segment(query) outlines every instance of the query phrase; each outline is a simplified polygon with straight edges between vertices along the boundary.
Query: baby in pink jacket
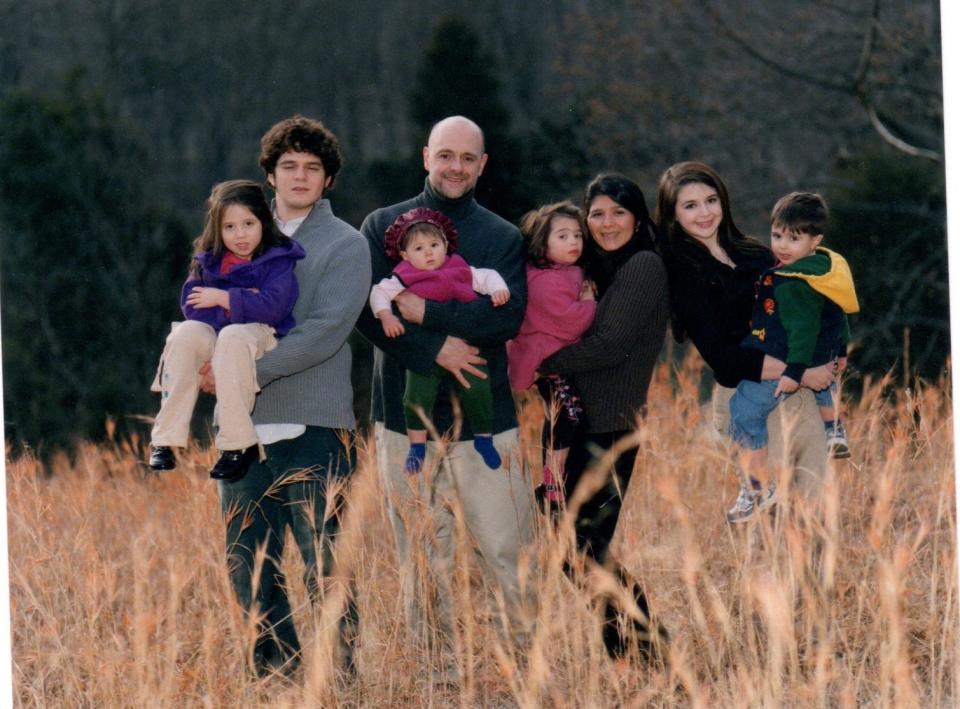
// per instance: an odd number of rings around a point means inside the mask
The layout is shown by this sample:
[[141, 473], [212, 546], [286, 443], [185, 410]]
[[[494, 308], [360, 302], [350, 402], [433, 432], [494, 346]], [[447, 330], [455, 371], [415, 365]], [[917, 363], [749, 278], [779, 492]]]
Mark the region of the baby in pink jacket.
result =
[[554, 504], [563, 501], [564, 468], [571, 441], [586, 422], [578, 391], [568, 380], [558, 375], [538, 377], [537, 370], [543, 360], [562, 348], [576, 342], [591, 324], [596, 310], [595, 291], [592, 283], [584, 280], [583, 270], [578, 264], [583, 252], [586, 227], [582, 211], [569, 201], [543, 206], [525, 215], [519, 226], [526, 242], [527, 264], [527, 304], [523, 322], [516, 338], [507, 343], [508, 371], [512, 388], [523, 391], [535, 383], [548, 409], [545, 436], [548, 445], [543, 473], [545, 499]]
[[[400, 318], [392, 312], [391, 304], [400, 293], [407, 290], [427, 300], [470, 302], [478, 298], [478, 294], [489, 295], [495, 308], [504, 304], [511, 298], [508, 286], [496, 270], [470, 267], [463, 258], [454, 253], [458, 235], [453, 222], [441, 212], [421, 207], [403, 213], [386, 229], [384, 245], [387, 257], [398, 263], [393, 273], [373, 286], [369, 298], [371, 310], [380, 321], [385, 335], [391, 338], [403, 335], [405, 328]], [[405, 420], [410, 447], [404, 466], [408, 473], [419, 473], [426, 457], [427, 429], [421, 415], [429, 417], [437, 397], [439, 383], [448, 373], [438, 365], [434, 365], [431, 373], [425, 375], [408, 369], [405, 376], [404, 404]], [[469, 387], [458, 386], [461, 404], [473, 430], [473, 445], [489, 468], [499, 469], [502, 461], [492, 441], [493, 415], [493, 397], [489, 379], [465, 373]], [[486, 367], [477, 367], [486, 376]]]

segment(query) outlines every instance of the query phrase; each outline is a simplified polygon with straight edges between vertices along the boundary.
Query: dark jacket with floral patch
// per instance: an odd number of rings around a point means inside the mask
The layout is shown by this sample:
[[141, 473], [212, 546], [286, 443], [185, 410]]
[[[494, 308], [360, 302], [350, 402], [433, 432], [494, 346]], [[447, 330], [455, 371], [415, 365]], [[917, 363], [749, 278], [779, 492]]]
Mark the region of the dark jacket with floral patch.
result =
[[858, 312], [859, 308], [851, 274], [845, 260], [838, 254], [820, 246], [814, 253], [789, 265], [777, 265], [763, 273], [757, 283], [757, 293], [752, 316], [750, 333], [743, 339], [743, 346], [759, 350], [787, 363], [784, 375], [799, 382], [806, 368], [824, 364], [838, 357], [845, 356], [850, 334], [846, 313]]
[[712, 371], [717, 382], [724, 387], [736, 387], [741, 380], [760, 382], [764, 353], [742, 347], [741, 343], [750, 330], [749, 325], [755, 294], [755, 284], [760, 276], [775, 263], [769, 249], [758, 247], [751, 251], [729, 251], [729, 255], [736, 265], [731, 267], [714, 258], [701, 245], [684, 243], [685, 257], [673, 256], [667, 260], [670, 279], [670, 293], [676, 322]]

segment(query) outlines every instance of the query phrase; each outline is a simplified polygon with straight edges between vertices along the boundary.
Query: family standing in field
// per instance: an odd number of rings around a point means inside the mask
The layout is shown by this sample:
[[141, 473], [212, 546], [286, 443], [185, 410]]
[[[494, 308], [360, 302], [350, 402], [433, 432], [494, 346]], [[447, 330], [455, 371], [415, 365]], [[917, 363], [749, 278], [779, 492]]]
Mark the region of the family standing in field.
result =
[[[395, 538], [406, 623], [416, 646], [436, 659], [434, 681], [458, 684], [452, 590], [456, 528], [463, 524], [503, 598], [503, 637], [523, 646], [537, 601], [529, 551], [537, 528], [571, 514], [578, 558], [564, 567], [606, 570], [622, 591], [595, 594], [602, 642], [613, 659], [636, 653], [661, 662], [668, 634], [654, 618], [641, 585], [610, 549], [638, 453], [648, 390], [669, 324], [677, 341], [691, 341], [717, 379], [712, 402], [713, 426], [736, 444], [739, 493], [725, 514], [730, 523], [745, 523], [777, 504], [789, 488], [814, 501], [822, 488], [828, 456], [850, 456], [834, 380], [845, 366], [849, 331], [846, 315], [859, 309], [850, 270], [842, 256], [822, 245], [829, 213], [819, 194], [794, 192], [777, 201], [771, 216], [771, 248], [743, 234], [735, 224], [726, 187], [717, 172], [700, 162], [677, 162], [660, 177], [652, 218], [640, 186], [621, 173], [601, 173], [586, 186], [581, 206], [565, 200], [534, 209], [515, 226], [477, 203], [474, 190], [487, 162], [482, 129], [464, 116], [447, 117], [433, 126], [422, 152], [426, 177], [419, 195], [369, 213], [358, 231], [335, 216], [327, 197], [343, 161], [335, 134], [316, 120], [296, 116], [275, 124], [262, 138], [259, 162], [275, 198], [268, 202], [259, 184], [238, 179], [214, 186], [181, 296], [184, 319], [168, 335], [154, 385], [162, 400], [152, 433], [149, 468], [170, 471], [188, 440], [190, 418], [200, 390], [217, 395], [215, 445], [221, 454], [209, 474], [219, 482], [229, 576], [238, 600], [260, 630], [246, 657], [256, 676], [293, 673], [302, 660], [281, 564], [288, 526], [304, 561], [306, 586], [314, 603], [336, 583], [346, 598], [340, 619], [338, 669], [352, 674], [359, 621], [350, 579], [333, 573], [347, 482], [356, 465], [349, 337], [354, 327], [375, 346], [372, 397], [377, 465]], [[521, 452], [515, 391], [538, 391], [545, 405], [542, 483], [535, 488]], [[785, 478], [767, 462], [785, 461]]]

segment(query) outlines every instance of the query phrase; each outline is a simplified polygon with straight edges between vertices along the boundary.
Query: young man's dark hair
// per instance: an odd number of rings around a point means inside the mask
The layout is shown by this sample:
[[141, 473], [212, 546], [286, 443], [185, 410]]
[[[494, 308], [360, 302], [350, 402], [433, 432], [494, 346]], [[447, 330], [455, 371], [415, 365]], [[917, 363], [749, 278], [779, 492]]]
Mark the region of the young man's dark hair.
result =
[[319, 121], [298, 115], [296, 115], [273, 125], [262, 138], [259, 163], [265, 174], [270, 175], [274, 173], [279, 158], [286, 152], [302, 152], [314, 154], [321, 159], [326, 177], [330, 180], [329, 189], [341, 167], [343, 160], [338, 138]]
[[807, 192], [792, 192], [779, 199], [773, 208], [771, 215], [771, 224], [788, 231], [816, 236], [824, 234], [829, 217], [829, 213], [826, 203], [819, 194]]

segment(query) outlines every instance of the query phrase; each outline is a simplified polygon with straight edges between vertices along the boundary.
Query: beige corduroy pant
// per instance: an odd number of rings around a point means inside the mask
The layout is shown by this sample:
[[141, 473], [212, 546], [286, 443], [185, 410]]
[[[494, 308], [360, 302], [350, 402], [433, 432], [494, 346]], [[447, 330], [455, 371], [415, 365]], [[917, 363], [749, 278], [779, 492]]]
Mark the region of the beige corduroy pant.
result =
[[217, 388], [217, 403], [215, 413], [217, 428], [215, 443], [219, 450], [240, 450], [259, 443], [250, 415], [259, 389], [256, 378], [256, 359], [276, 347], [277, 341], [272, 327], [257, 323], [228, 325], [217, 334], [211, 326], [198, 321], [188, 320], [175, 325], [167, 339], [152, 390], [161, 392], [161, 407], [154, 424], [151, 439], [152, 446], [186, 447], [188, 441], [190, 422], [199, 391], [199, 370], [204, 363], [211, 362]]
[[484, 568], [498, 583], [503, 593], [512, 636], [516, 639], [525, 635], [525, 611], [532, 610], [532, 578], [526, 584], [520, 577], [523, 549], [532, 541], [535, 504], [530, 480], [524, 476], [517, 428], [493, 436], [494, 445], [503, 458], [503, 466], [495, 471], [486, 466], [470, 440], [451, 444], [441, 459], [435, 442], [429, 441], [424, 469], [416, 475], [405, 472], [405, 458], [410, 444], [406, 435], [387, 430], [382, 423], [376, 425], [377, 460], [387, 499], [389, 515], [395, 535], [404, 608], [408, 626], [415, 639], [439, 650], [450, 650], [453, 627], [452, 578], [454, 573], [455, 507], [461, 508], [463, 523], [480, 553]]

